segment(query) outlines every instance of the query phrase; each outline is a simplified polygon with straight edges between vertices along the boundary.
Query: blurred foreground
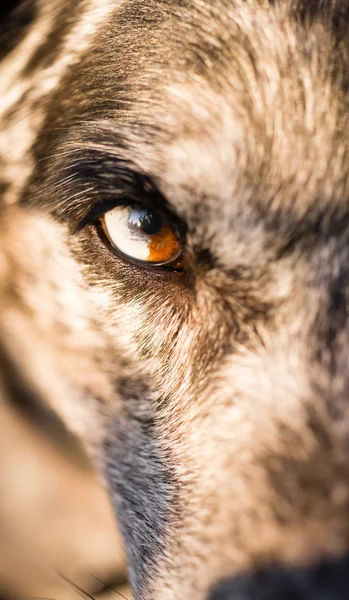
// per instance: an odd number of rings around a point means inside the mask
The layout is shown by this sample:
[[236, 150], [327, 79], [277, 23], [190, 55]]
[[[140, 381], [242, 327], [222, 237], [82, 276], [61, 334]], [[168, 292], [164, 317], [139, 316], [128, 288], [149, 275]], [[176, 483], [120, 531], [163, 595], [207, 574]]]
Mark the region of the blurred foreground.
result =
[[[52, 443], [23, 417], [1, 400], [0, 435], [0, 597], [5, 598], [47, 598], [61, 600], [80, 597], [78, 590], [73, 588], [60, 577], [59, 573], [94, 596], [103, 588], [102, 582], [109, 584], [130, 598], [130, 593], [125, 586], [125, 564], [121, 541], [104, 489], [91, 467], [79, 448], [69, 447], [69, 452]], [[120, 597], [116, 592], [109, 590], [108, 599]]]

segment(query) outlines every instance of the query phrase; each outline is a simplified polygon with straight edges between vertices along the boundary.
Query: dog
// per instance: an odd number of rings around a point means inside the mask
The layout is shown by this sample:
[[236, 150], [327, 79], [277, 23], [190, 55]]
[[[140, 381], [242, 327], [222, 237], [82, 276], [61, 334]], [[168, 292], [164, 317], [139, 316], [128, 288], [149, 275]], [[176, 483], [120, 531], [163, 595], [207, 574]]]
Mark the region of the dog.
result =
[[1, 214], [1, 393], [4, 404], [25, 412], [43, 430], [54, 420], [62, 435], [77, 437], [103, 477], [125, 540], [131, 582], [136, 600], [306, 600], [341, 600], [349, 597], [349, 421], [348, 398], [349, 312], [348, 297], [349, 251], [349, 3], [345, 0], [102, 0], [23, 0], [3, 10], [0, 114]]

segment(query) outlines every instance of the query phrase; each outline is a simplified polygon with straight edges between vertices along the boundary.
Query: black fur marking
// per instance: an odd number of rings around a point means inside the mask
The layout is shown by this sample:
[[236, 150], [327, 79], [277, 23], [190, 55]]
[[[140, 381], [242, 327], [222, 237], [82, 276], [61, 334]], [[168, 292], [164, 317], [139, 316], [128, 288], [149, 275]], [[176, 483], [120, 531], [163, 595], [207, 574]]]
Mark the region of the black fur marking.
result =
[[64, 4], [61, 11], [57, 16], [55, 20], [54, 26], [51, 30], [44, 43], [40, 46], [38, 48], [24, 69], [22, 75], [24, 78], [29, 77], [37, 67], [44, 68], [49, 67], [58, 55], [63, 44], [65, 37], [69, 32], [70, 29], [74, 26], [79, 14], [79, 10], [81, 6], [81, 0], [70, 0], [69, 5], [69, 12]]
[[277, 568], [260, 571], [250, 575], [240, 575], [217, 586], [211, 593], [208, 600], [338, 600], [349, 600], [349, 581], [348, 577], [349, 567], [349, 555], [344, 557], [337, 560], [329, 561], [317, 566], [309, 568], [305, 567], [293, 568]]
[[[64, 163], [59, 172], [57, 180], [52, 183], [59, 189], [63, 186], [65, 197], [71, 195], [73, 199], [66, 211], [64, 216], [73, 216], [71, 214], [84, 212], [80, 227], [94, 221], [101, 213], [123, 203], [140, 203], [155, 211], [169, 209], [167, 202], [159, 192], [149, 176], [145, 174], [137, 172], [136, 168], [126, 160], [110, 154], [106, 151], [87, 149], [77, 151], [72, 149], [70, 162]], [[81, 191], [81, 197], [84, 190], [88, 190], [85, 195], [90, 205], [82, 205], [81, 201], [73, 202], [77, 191]], [[178, 217], [173, 216], [179, 228]], [[114, 143], [114, 148], [118, 147]]]
[[31, 23], [34, 21], [37, 15], [37, 4], [36, 0], [2, 0], [0, 7], [0, 60], [18, 44], [22, 39]]
[[156, 433], [156, 423], [149, 414], [150, 402], [143, 398], [129, 399], [123, 416], [118, 416], [110, 429], [105, 444], [107, 462], [105, 472], [112, 498], [113, 504], [116, 509], [126, 544], [129, 562], [130, 577], [136, 597], [141, 597], [149, 583], [149, 579], [155, 576], [157, 562], [166, 549], [166, 527], [172, 519], [174, 513], [179, 518], [179, 510], [175, 500], [175, 491], [176, 485], [170, 465], [170, 459], [164, 457], [164, 453], [159, 450]]
[[118, 390], [124, 402], [124, 409], [111, 424], [105, 440], [106, 456], [107, 461], [105, 471], [114, 506], [117, 512], [126, 544], [129, 562], [130, 578], [137, 597], [141, 597], [151, 579], [156, 573], [156, 563], [166, 550], [166, 528], [173, 519], [173, 515], [180, 520], [180, 511], [176, 498], [176, 481], [171, 464], [174, 460], [160, 447], [156, 430], [158, 424], [154, 417], [156, 400], [145, 382], [138, 377], [136, 381], [130, 377], [118, 380]]

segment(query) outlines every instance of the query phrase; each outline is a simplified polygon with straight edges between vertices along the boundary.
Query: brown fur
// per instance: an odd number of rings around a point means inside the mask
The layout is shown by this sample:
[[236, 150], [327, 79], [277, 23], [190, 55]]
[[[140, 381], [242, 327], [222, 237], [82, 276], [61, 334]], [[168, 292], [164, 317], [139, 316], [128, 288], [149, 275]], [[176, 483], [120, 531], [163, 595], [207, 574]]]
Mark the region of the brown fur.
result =
[[[197, 2], [129, 0], [117, 6], [107, 3], [87, 38], [84, 31], [98, 7], [96, 2], [76, 4], [74, 24], [67, 19], [44, 56], [33, 60], [18, 51], [4, 68], [22, 88], [6, 106], [2, 147], [4, 203], [2, 226], [4, 243], [1, 296], [4, 307], [1, 331], [6, 357], [38, 402], [49, 405], [82, 440], [101, 468], [124, 533], [136, 599], [203, 600], [220, 580], [260, 568], [313, 563], [348, 551], [349, 541], [348, 412], [347, 408], [349, 335], [347, 295], [349, 252], [348, 71], [348, 4], [241, 1]], [[167, 211], [184, 239], [184, 270], [136, 267], [113, 253], [95, 224], [86, 217], [93, 203], [111, 202], [122, 193]], [[41, 3], [52, 23], [58, 4]], [[25, 135], [16, 148], [21, 116]], [[4, 378], [7, 399], [13, 395]], [[33, 53], [42, 44], [34, 40]]]

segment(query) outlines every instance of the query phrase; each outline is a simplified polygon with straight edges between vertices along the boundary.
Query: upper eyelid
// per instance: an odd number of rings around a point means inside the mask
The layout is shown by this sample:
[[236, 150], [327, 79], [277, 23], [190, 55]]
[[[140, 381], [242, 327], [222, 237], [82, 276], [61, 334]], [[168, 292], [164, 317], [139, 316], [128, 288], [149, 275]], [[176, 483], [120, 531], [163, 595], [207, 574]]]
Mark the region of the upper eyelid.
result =
[[89, 208], [84, 216], [78, 222], [76, 230], [80, 231], [89, 225], [93, 225], [95, 223], [107, 212], [119, 206], [124, 206], [129, 205], [136, 204], [136, 201], [132, 202], [131, 198], [124, 196], [120, 198], [113, 200], [106, 200], [101, 202], [93, 203]]
[[67, 218], [73, 217], [77, 224], [77, 230], [81, 230], [85, 226], [94, 222], [107, 211], [118, 206], [134, 204], [140, 204], [152, 210], [163, 212], [169, 214], [178, 222], [179, 219], [148, 176], [137, 171], [133, 165], [127, 164], [124, 160], [109, 156], [100, 152], [86, 152], [81, 149], [77, 152], [72, 150], [64, 164], [59, 170], [54, 182], [54, 186], [62, 191], [65, 197], [69, 197], [71, 192], [72, 201], [68, 207], [66, 202], [63, 210]]
[[[77, 197], [76, 188], [80, 184], [83, 198], [89, 197], [89, 201], [80, 202], [76, 207], [72, 207], [67, 216], [72, 215], [76, 224], [74, 228], [77, 233], [89, 225], [93, 225], [108, 211], [119, 206], [141, 205], [151, 210], [162, 213], [170, 220], [180, 236], [184, 239], [187, 225], [175, 213], [173, 209], [151, 181], [149, 177], [122, 165], [119, 170], [115, 157], [112, 166], [99, 162], [86, 164], [82, 159], [79, 163], [75, 160], [70, 166], [65, 168], [65, 177], [74, 187], [74, 196]], [[71, 179], [66, 177], [68, 168], [73, 176]]]
[[133, 198], [126, 194], [125, 194], [116, 199], [111, 199], [97, 202], [92, 204], [82, 218], [78, 222], [75, 231], [77, 233], [89, 225], [96, 224], [106, 213], [114, 208], [125, 206], [142, 206], [160, 213], [171, 221], [180, 238], [184, 241], [185, 235], [185, 228], [183, 223], [179, 221], [177, 217], [171, 215], [166, 209], [158, 208], [154, 208], [151, 204], [147, 202], [145, 197], [141, 198]]
[[[107, 212], [115, 208], [123, 206], [142, 206], [150, 210], [161, 213], [172, 220], [169, 211], [159, 206], [158, 203], [155, 204], [149, 200], [146, 195], [137, 196], [129, 192], [123, 192], [119, 190], [118, 196], [92, 202], [83, 216], [79, 219], [76, 228], [76, 232], [80, 231], [87, 226], [95, 223]], [[178, 220], [174, 215], [173, 220], [178, 222]]]

